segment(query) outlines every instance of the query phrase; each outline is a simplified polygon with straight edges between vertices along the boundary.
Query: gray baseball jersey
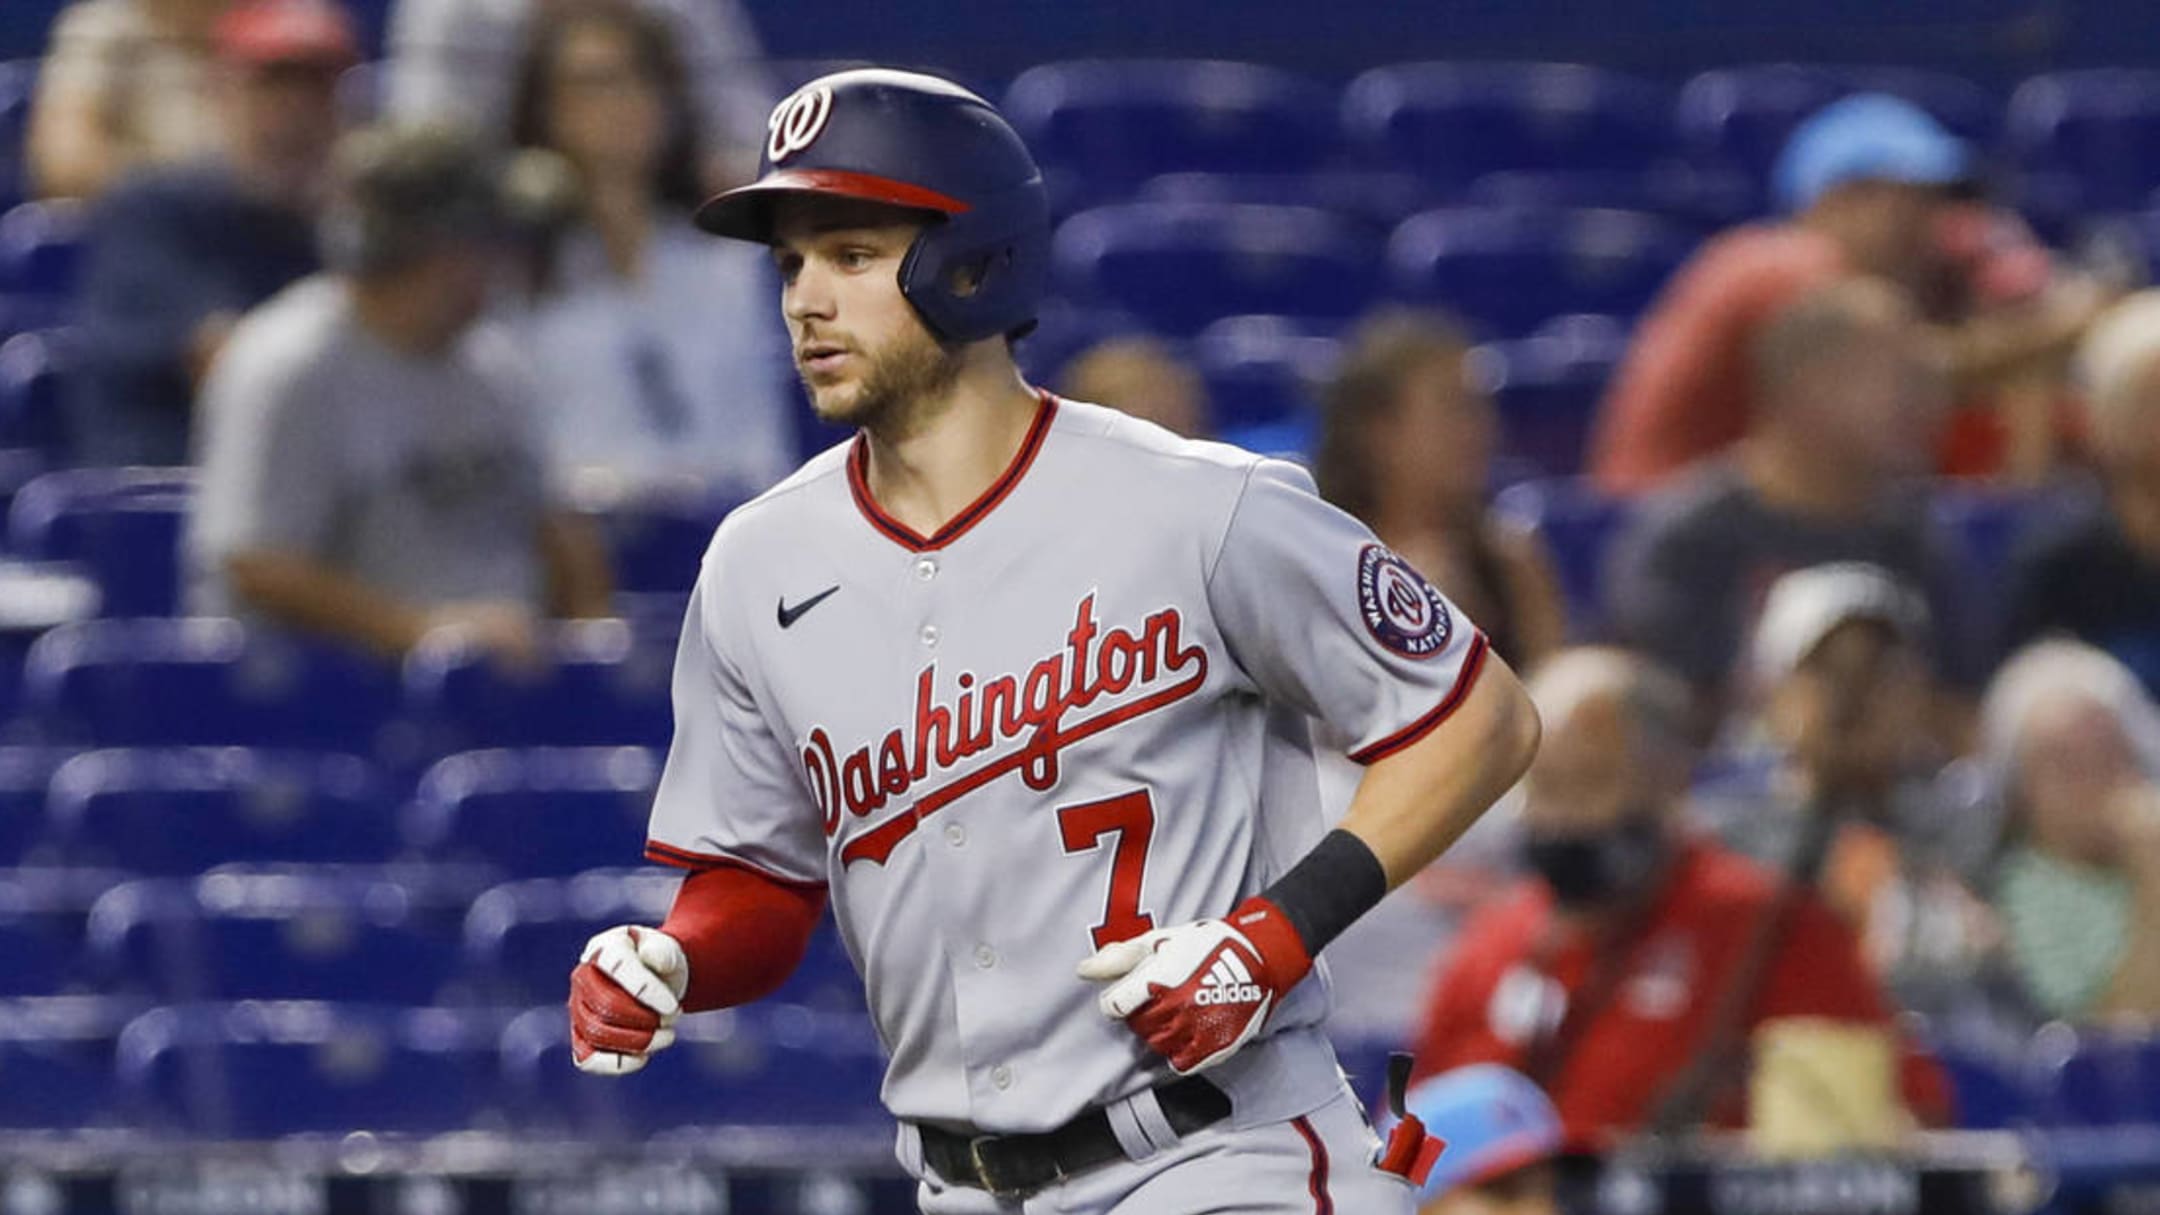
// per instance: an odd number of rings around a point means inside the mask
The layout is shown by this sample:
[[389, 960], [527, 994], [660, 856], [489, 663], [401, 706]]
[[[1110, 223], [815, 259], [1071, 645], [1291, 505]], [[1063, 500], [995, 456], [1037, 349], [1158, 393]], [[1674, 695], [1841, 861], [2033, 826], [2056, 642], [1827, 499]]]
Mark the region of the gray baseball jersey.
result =
[[[930, 537], [883, 514], [867, 490], [862, 440], [830, 450], [725, 520], [707, 553], [686, 621], [675, 674], [676, 735], [653, 811], [649, 857], [687, 867], [742, 864], [792, 882], [825, 884], [891, 1061], [882, 1098], [896, 1117], [1001, 1133], [1040, 1131], [1164, 1081], [1168, 1070], [1126, 1026], [1105, 1019], [1074, 967], [1107, 941], [1227, 912], [1300, 858], [1322, 832], [1308, 719], [1323, 718], [1369, 762], [1436, 728], [1470, 691], [1487, 651], [1478, 629], [1354, 519], [1319, 500], [1303, 470], [1219, 444], [1186, 441], [1114, 411], [1046, 396], [1014, 462], [979, 499]], [[1280, 1005], [1261, 1037], [1209, 1074], [1230, 1095], [1238, 1128], [1297, 1119], [1341, 1094], [1340, 1072], [1319, 1026], [1329, 995], [1319, 968]]]

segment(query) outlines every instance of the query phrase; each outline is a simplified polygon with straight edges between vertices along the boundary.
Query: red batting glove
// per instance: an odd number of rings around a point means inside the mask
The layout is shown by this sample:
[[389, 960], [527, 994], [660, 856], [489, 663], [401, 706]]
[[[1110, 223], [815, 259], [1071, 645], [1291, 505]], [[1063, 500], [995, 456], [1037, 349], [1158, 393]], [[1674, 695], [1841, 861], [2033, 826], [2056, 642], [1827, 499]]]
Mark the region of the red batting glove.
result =
[[1207, 920], [1154, 931], [1104, 948], [1080, 964], [1080, 977], [1113, 984], [1098, 998], [1103, 1015], [1126, 1023], [1182, 1076], [1221, 1064], [1255, 1036], [1278, 1003], [1311, 969], [1312, 961], [1301, 938], [1273, 903], [1256, 896], [1243, 901], [1226, 920]]
[[625, 1075], [641, 1069], [650, 1055], [673, 1044], [682, 991], [687, 983], [687, 964], [677, 941], [656, 929], [624, 926], [594, 936], [571, 975], [568, 1004], [573, 1060], [578, 1069], [596, 1074]]

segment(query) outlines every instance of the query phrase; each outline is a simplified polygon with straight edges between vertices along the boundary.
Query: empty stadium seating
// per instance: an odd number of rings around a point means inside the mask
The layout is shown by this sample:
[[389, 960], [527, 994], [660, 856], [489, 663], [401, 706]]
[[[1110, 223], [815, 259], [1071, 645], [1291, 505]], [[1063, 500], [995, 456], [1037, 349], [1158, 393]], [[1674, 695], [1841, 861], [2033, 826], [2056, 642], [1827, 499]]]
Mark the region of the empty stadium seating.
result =
[[0, 870], [0, 997], [47, 996], [90, 992], [98, 978], [84, 951], [88, 918], [97, 901], [125, 876], [110, 871], [37, 867]]
[[485, 864], [513, 877], [562, 876], [593, 868], [639, 864], [643, 853], [647, 817], [660, 772], [660, 756], [654, 751], [632, 747], [493, 750], [451, 756], [434, 765], [420, 782], [404, 830], [417, 853], [436, 860]]
[[572, 746], [595, 744], [665, 746], [672, 733], [670, 686], [674, 653], [673, 639], [640, 638], [621, 620], [556, 625], [547, 638], [543, 660], [532, 670], [513, 669], [495, 657], [460, 644], [424, 644], [407, 661], [405, 675], [408, 709], [437, 753], [492, 747]]
[[1570, 476], [1583, 470], [1588, 440], [1597, 406], [1626, 346], [1618, 324], [1607, 327], [1582, 325], [1483, 346], [1479, 362], [1497, 407], [1504, 451], [1548, 476]]
[[[38, 560], [69, 562], [79, 566], [99, 585], [101, 615], [109, 617], [172, 616], [179, 608], [181, 593], [181, 544], [193, 483], [192, 469], [83, 468], [49, 473], [25, 485], [16, 495], [8, 516], [8, 542], [15, 553]], [[0, 350], [2, 364], [8, 350]]]
[[2119, 69], [2097, 69], [2039, 75], [2024, 82], [2011, 97], [2005, 120], [2005, 148], [2024, 173], [2077, 200], [2083, 208], [2104, 211], [2141, 210], [2153, 204], [2153, 190], [2160, 185], [2160, 164], [2152, 153], [2160, 144], [2160, 72]]
[[65, 330], [49, 330], [6, 334], [7, 320], [0, 317], [0, 447], [39, 451], [51, 463], [65, 462], [71, 441], [60, 387], [69, 367], [70, 351]]
[[67, 757], [68, 752], [32, 747], [0, 747], [0, 871], [26, 863], [45, 840], [45, 794], [52, 774]]
[[602, 1078], [580, 1074], [571, 1066], [566, 1021], [558, 1007], [537, 1009], [518, 1018], [503, 1034], [503, 1067], [507, 1093], [520, 1112], [545, 1126], [565, 1120], [578, 1133], [612, 1139], [642, 1137], [667, 1128], [729, 1124], [812, 1126], [879, 1126], [886, 1121], [876, 1097], [884, 1065], [868, 1022], [858, 1015], [828, 1014], [785, 1004], [759, 1004], [679, 1021], [677, 1045], [632, 1077]]
[[62, 626], [42, 636], [31, 651], [25, 678], [25, 702], [42, 730], [55, 739], [94, 745], [242, 745], [339, 750], [373, 756], [399, 703], [395, 673], [366, 655], [247, 628], [229, 619], [92, 621]]
[[114, 1063], [119, 1033], [139, 1007], [129, 1002], [79, 996], [0, 999], [0, 1132], [60, 1127], [84, 1129], [124, 1125]]
[[1003, 110], [1040, 161], [1069, 168], [1094, 188], [1134, 184], [1158, 173], [1178, 171], [1300, 172], [1321, 167], [1335, 153], [1338, 135], [1332, 95], [1321, 86], [1281, 70], [1252, 64], [1197, 61], [1081, 61], [1040, 65], [1019, 75], [1004, 95]]
[[1371, 305], [1379, 288], [1377, 248], [1364, 228], [1317, 208], [1231, 204], [1132, 204], [1103, 207], [1079, 213], [1059, 226], [1053, 244], [1054, 277], [1060, 288], [1083, 302], [1122, 308], [1168, 334], [1190, 335], [1225, 314], [1268, 313], [1341, 320], [1355, 316]]
[[684, 593], [692, 587], [717, 525], [735, 503], [682, 494], [652, 494], [614, 503], [596, 511], [618, 591], [633, 593]]
[[1407, 169], [1433, 178], [1458, 196], [1478, 178], [1494, 172], [1523, 171], [1639, 173], [1673, 153], [1672, 97], [1666, 88], [1580, 63], [1433, 63], [1396, 64], [1367, 71], [1349, 84], [1342, 101], [1343, 123], [1363, 162], [1377, 168]]
[[128, 1023], [118, 1041], [117, 1074], [122, 1099], [139, 1125], [242, 1139], [366, 1129], [380, 1132], [430, 1134], [466, 1129], [490, 1121], [497, 1089], [494, 1079], [499, 1018], [489, 1013], [430, 1009], [394, 1009], [284, 1001], [158, 1008]]
[[107, 866], [151, 875], [187, 875], [234, 863], [376, 863], [390, 861], [399, 849], [394, 796], [383, 775], [358, 757], [313, 753], [268, 753], [239, 748], [101, 750], [72, 759], [53, 776], [48, 802], [52, 848], [66, 864]]
[[88, 210], [80, 203], [63, 200], [20, 203], [0, 217], [0, 293], [60, 298], [71, 292], [77, 279]]
[[1283, 422], [1316, 413], [1319, 392], [1332, 375], [1343, 346], [1338, 339], [1288, 318], [1265, 316], [1228, 317], [1209, 326], [1192, 344], [1193, 361], [1206, 386], [1211, 421], [1216, 431], [1225, 433]]
[[1500, 518], [1534, 532], [1545, 543], [1556, 565], [1567, 607], [1571, 635], [1587, 640], [1601, 637], [1603, 624], [1601, 577], [1610, 547], [1623, 529], [1630, 514], [1627, 502], [1602, 495], [1584, 478], [1550, 478], [1523, 482], [1506, 488], [1497, 497], [1493, 508]]
[[93, 965], [110, 990], [140, 993], [164, 1001], [294, 998], [419, 1005], [451, 996], [458, 975], [455, 905], [429, 907], [409, 887], [385, 879], [295, 873], [221, 873], [190, 880], [155, 879], [123, 883], [98, 900], [89, 917], [87, 946]]
[[1406, 221], [1393, 235], [1387, 251], [1389, 283], [1395, 295], [1415, 302], [1446, 307], [1466, 319], [1486, 338], [1524, 336], [1555, 316], [1592, 311], [1631, 318], [1644, 310], [1693, 244], [1684, 230], [1670, 221], [1646, 213], [1599, 209], [1534, 211], [1488, 208], [1449, 208], [1427, 212]]

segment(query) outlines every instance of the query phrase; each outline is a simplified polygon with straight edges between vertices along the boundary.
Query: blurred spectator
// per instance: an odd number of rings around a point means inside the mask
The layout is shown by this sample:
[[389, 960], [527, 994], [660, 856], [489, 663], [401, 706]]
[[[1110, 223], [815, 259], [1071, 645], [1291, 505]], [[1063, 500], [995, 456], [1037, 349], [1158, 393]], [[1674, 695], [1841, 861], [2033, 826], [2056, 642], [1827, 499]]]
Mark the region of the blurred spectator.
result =
[[1560, 1215], [1553, 1160], [1562, 1145], [1562, 1125], [1550, 1099], [1524, 1076], [1499, 1065], [1483, 1064], [1460, 1068], [1432, 1078], [1412, 1088], [1405, 1101], [1409, 1113], [1422, 1121], [1428, 1133], [1447, 1145], [1419, 1193], [1418, 1215]]
[[[1557, 654], [1530, 679], [1546, 734], [1523, 790], [1524, 859], [1537, 874], [1473, 920], [1438, 972], [1417, 1056], [1423, 1074], [1491, 1061], [1519, 1069], [1553, 1096], [1572, 1150], [1598, 1151], [1624, 1133], [1655, 1124], [1739, 1123], [1749, 1040], [1764, 1026], [1789, 1018], [1820, 1018], [1893, 1032], [1889, 1007], [1862, 960], [1853, 933], [1811, 892], [1680, 826], [1693, 752], [1686, 685], [1624, 651], [1591, 649]], [[1941, 1077], [1925, 1060], [1906, 1068], [1906, 1100], [1932, 1113], [1942, 1108]]]
[[1198, 375], [1163, 343], [1150, 337], [1117, 337], [1100, 342], [1074, 358], [1064, 369], [1058, 391], [1067, 398], [1110, 406], [1189, 438], [1205, 437], [1208, 431], [1205, 389]]
[[1753, 694], [1728, 728], [1719, 759], [1697, 783], [1693, 807], [1729, 846], [1811, 884], [1860, 936], [1864, 955], [1902, 1008], [1952, 1016], [1994, 991], [1982, 973], [2000, 941], [1994, 917], [1962, 878], [1981, 869], [1995, 840], [1990, 823], [1946, 795], [1941, 774], [1950, 754], [1933, 731], [1913, 727], [1934, 719], [1935, 684], [1929, 670], [1927, 612], [1920, 595], [1881, 569], [1856, 562], [1799, 569], [1780, 578], [1769, 591], [1747, 662]]
[[[2052, 417], [2052, 375], [2035, 386], [2027, 377], [2064, 356], [2105, 295], [2092, 282], [2067, 276], [2055, 283], [2044, 250], [2028, 237], [2009, 240], [2015, 222], [1955, 192], [1972, 174], [1970, 151], [1917, 106], [1881, 94], [1861, 94], [1831, 104], [1795, 129], [1774, 170], [1777, 201], [1794, 218], [1776, 225], [1747, 225], [1709, 241], [1663, 291], [1603, 401], [1592, 445], [1592, 475], [1607, 492], [1632, 495], [1656, 487], [1681, 470], [1742, 438], [1759, 406], [1760, 370], [1751, 366], [1761, 329], [1796, 299], [1850, 274], [1881, 278], [1909, 294], [1930, 321], [1954, 326], [1944, 335], [1958, 389], [2007, 383], [2020, 407]], [[2007, 417], [2002, 424], [2029, 444], [2049, 445], [2053, 428]], [[2046, 454], [1994, 452], [2029, 478], [2045, 470]]]
[[1483, 627], [1496, 651], [1517, 670], [1527, 670], [1564, 641], [1565, 615], [1550, 557], [1533, 535], [1500, 523], [1488, 510], [1498, 428], [1493, 403], [1469, 373], [1469, 348], [1460, 331], [1443, 318], [1399, 312], [1375, 318], [1360, 327], [1322, 399], [1322, 426], [1314, 466], [1321, 495], [1370, 526], [1381, 540], [1426, 574]]
[[220, 136], [212, 31], [231, 0], [76, 0], [57, 17], [40, 73], [26, 144], [26, 160], [32, 187], [39, 196], [89, 198], [101, 193], [132, 167], [192, 159], [215, 150]]
[[1996, 876], [1995, 901], [2006, 927], [2011, 961], [2036, 1006], [2047, 1016], [2062, 1018], [2130, 1017], [2148, 1023], [2160, 1015], [2160, 711], [2131, 673], [2107, 654], [2078, 642], [2043, 641], [2015, 655], [1997, 675], [1982, 705], [1984, 758], [2001, 791], [2011, 839]]
[[764, 257], [754, 246], [705, 238], [690, 222], [704, 191], [696, 173], [699, 126], [664, 20], [632, 5], [593, 1], [539, 23], [517, 83], [513, 128], [517, 144], [556, 151], [573, 166], [582, 193], [582, 214], [540, 257], [534, 301], [518, 324], [536, 375], [539, 416], [554, 465], [569, 478], [613, 490], [678, 479], [748, 497], [780, 479], [794, 464], [793, 414], [783, 391], [787, 357]]
[[2008, 646], [2018, 646], [2051, 632], [2067, 633], [2106, 650], [2140, 677], [2149, 693], [2160, 694], [2160, 292], [2145, 291], [2122, 302], [2101, 321], [2079, 351], [2090, 422], [2090, 441], [2104, 492], [2092, 507], [2044, 531], [2016, 555], [2009, 576]]
[[355, 641], [386, 655], [401, 655], [433, 628], [461, 629], [481, 645], [521, 662], [536, 657], [536, 622], [544, 615], [595, 616], [609, 606], [605, 563], [588, 529], [551, 509], [516, 352], [501, 333], [475, 326], [507, 249], [513, 176], [479, 145], [444, 128], [366, 130], [342, 143], [326, 246], [334, 272], [301, 281], [243, 319], [206, 384], [199, 496], [186, 543], [194, 611], [210, 614], [250, 613], [291, 627]]
[[1689, 678], [1704, 695], [1702, 726], [1714, 723], [1724, 701], [1729, 673], [1771, 583], [1788, 570], [1837, 561], [1868, 561], [1922, 588], [1934, 623], [1938, 672], [1960, 686], [1977, 683], [1957, 601], [1955, 550], [1928, 515], [1920, 473], [1940, 418], [1943, 395], [1937, 362], [1901, 294], [1874, 280], [1851, 280], [1823, 289], [1790, 306], [1757, 336], [1754, 353], [1760, 406], [1743, 444], [1649, 501], [1614, 553], [1607, 581], [1608, 613], [1623, 638]]
[[[405, 121], [453, 121], [491, 135], [511, 128], [518, 63], [534, 28], [543, 18], [573, 14], [587, 0], [397, 0], [389, 13], [389, 115]], [[668, 21], [671, 46], [679, 47], [703, 122], [715, 137], [715, 145], [699, 149], [709, 158], [698, 166], [713, 189], [753, 175], [766, 134], [766, 116], [779, 95], [764, 68], [761, 42], [740, 0], [638, 0], [642, 7]]]
[[83, 364], [69, 385], [77, 451], [88, 464], [178, 465], [188, 460], [195, 391], [240, 314], [318, 267], [315, 230], [338, 126], [335, 88], [339, 73], [358, 57], [351, 20], [335, 0], [246, 0], [217, 25], [224, 138], [218, 151], [193, 164], [149, 170], [121, 182], [92, 211], [80, 305]]

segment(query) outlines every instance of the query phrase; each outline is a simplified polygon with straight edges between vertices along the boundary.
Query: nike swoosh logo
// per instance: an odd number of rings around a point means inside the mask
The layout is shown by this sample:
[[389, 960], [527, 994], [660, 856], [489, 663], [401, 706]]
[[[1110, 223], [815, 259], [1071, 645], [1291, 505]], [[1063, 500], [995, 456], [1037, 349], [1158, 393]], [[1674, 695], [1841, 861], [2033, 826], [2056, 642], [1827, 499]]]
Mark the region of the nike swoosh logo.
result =
[[793, 606], [788, 606], [783, 598], [778, 602], [776, 616], [780, 628], [785, 629], [789, 628], [803, 615], [840, 589], [837, 584]]

